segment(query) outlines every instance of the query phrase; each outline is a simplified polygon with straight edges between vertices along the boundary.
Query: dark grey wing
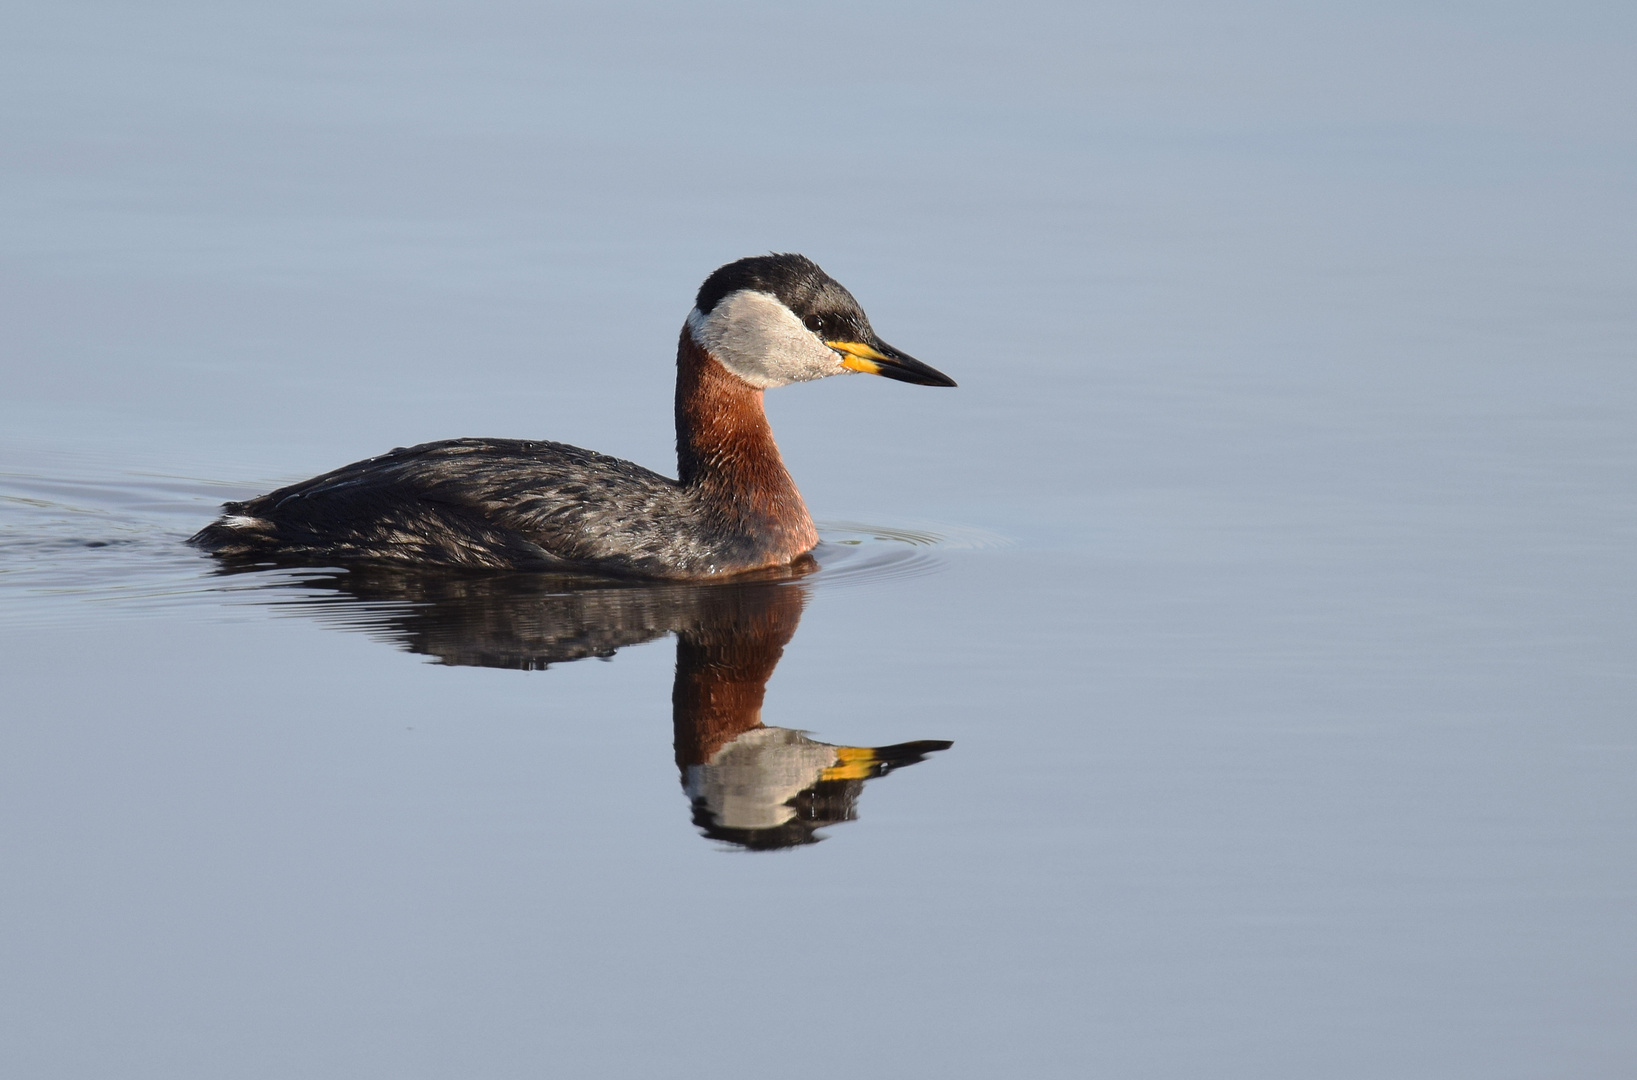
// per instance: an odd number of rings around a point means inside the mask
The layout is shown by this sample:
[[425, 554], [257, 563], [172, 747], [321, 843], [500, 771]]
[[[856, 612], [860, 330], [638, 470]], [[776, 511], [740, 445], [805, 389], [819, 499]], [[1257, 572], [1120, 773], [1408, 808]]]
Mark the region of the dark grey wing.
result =
[[223, 518], [199, 533], [192, 542], [218, 554], [409, 562], [431, 565], [526, 569], [625, 568], [605, 562], [623, 553], [641, 573], [641, 559], [663, 543], [656, 520], [674, 522], [685, 500], [676, 482], [628, 462], [567, 445], [542, 441], [457, 439], [398, 449], [241, 503], [227, 504]]

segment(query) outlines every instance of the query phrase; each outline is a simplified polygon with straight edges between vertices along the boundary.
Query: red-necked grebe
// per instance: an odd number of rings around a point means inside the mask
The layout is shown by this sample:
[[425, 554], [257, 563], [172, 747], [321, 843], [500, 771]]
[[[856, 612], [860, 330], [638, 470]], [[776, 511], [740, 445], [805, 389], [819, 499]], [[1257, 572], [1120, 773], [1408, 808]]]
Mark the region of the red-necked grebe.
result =
[[627, 461], [550, 441], [465, 438], [397, 449], [247, 501], [225, 504], [223, 516], [192, 537], [189, 543], [220, 555], [311, 562], [381, 561], [477, 568], [573, 571], [656, 578], [701, 579], [789, 565], [819, 542], [812, 520], [778, 452], [762, 404], [763, 389], [852, 372], [866, 372], [921, 385], [954, 386], [954, 380], [881, 341], [851, 294], [803, 255], [778, 254], [743, 259], [719, 268], [704, 281], [679, 339], [676, 395], [678, 479], [673, 480]]

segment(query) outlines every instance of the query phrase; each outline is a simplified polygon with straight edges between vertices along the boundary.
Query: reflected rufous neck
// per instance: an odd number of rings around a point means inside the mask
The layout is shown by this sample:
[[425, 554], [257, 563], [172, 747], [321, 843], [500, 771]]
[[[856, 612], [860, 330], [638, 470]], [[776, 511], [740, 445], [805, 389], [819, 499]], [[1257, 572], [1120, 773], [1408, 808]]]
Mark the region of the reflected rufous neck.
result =
[[762, 726], [761, 713], [766, 685], [799, 623], [806, 594], [798, 586], [774, 585], [735, 589], [727, 586], [700, 608], [699, 624], [678, 633], [676, 673], [673, 689], [673, 717], [676, 759], [680, 768], [710, 762], [719, 750], [745, 732]]
[[694, 341], [689, 329], [684, 326], [679, 343], [676, 400], [678, 471], [680, 483], [703, 494], [714, 511], [767, 539], [772, 564], [788, 561], [816, 546], [818, 538], [809, 513], [780, 456], [763, 408], [763, 392], [738, 378]]

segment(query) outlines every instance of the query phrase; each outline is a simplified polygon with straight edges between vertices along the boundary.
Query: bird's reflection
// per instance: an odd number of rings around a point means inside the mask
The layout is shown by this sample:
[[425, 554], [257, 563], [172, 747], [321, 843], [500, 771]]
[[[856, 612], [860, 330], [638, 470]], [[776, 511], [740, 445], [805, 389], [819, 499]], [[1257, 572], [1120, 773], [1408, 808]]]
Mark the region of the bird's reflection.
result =
[[[303, 575], [289, 583], [306, 591], [300, 606], [332, 625], [358, 630], [451, 665], [533, 670], [588, 657], [611, 657], [619, 648], [675, 633], [678, 650], [672, 700], [676, 760], [697, 827], [708, 837], [757, 851], [817, 843], [819, 828], [854, 819], [863, 783], [953, 744], [929, 740], [873, 748], [830, 745], [796, 730], [763, 725], [761, 714], [766, 685], [796, 629], [809, 591], [800, 578], [814, 568], [810, 561], [776, 577], [717, 584], [630, 583], [534, 574], [469, 574], [385, 567], [365, 567]], [[228, 573], [266, 566], [223, 566]]]

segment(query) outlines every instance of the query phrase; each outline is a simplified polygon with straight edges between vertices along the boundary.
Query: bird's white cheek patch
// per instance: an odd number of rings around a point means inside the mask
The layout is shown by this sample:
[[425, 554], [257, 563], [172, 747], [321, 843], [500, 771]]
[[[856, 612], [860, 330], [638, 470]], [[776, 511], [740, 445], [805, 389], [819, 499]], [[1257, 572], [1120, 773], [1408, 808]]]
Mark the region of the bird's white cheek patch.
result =
[[840, 356], [804, 326], [784, 304], [769, 294], [744, 289], [721, 299], [707, 316], [694, 309], [687, 320], [694, 342], [707, 351], [736, 376], [755, 388], [763, 389], [845, 373]]

